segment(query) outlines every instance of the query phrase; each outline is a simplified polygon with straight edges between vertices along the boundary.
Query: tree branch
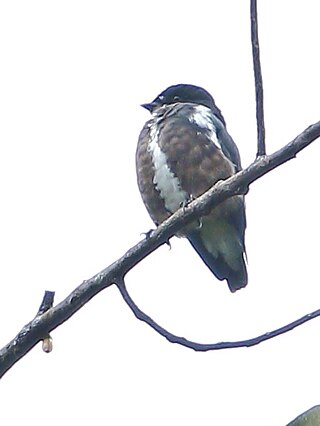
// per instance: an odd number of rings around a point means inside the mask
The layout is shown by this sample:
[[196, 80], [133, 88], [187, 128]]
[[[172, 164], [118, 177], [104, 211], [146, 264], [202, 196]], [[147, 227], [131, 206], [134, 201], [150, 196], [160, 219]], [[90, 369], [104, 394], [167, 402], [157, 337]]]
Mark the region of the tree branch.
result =
[[251, 38], [252, 52], [254, 71], [255, 88], [256, 102], [256, 110], [257, 132], [258, 135], [257, 140], [257, 157], [262, 156], [266, 154], [265, 139], [264, 111], [263, 98], [263, 88], [261, 67], [260, 58], [260, 53], [258, 33], [257, 5], [257, 0], [251, 0], [250, 8], [251, 26]]
[[118, 280], [117, 286], [123, 298], [130, 308], [136, 317], [138, 319], [146, 323], [161, 335], [166, 338], [169, 342], [179, 344], [185, 347], [193, 349], [202, 352], [207, 351], [255, 346], [260, 343], [285, 333], [319, 316], [320, 316], [320, 309], [306, 315], [284, 326], [253, 338], [239, 341], [223, 342], [204, 344], [191, 341], [185, 338], [173, 334], [162, 327], [142, 311], [141, 311], [132, 299], [127, 291], [124, 280]]
[[127, 273], [131, 269], [143, 259], [157, 248], [168, 241], [179, 229], [207, 212], [230, 196], [247, 192], [249, 185], [262, 176], [290, 159], [320, 136], [320, 121], [305, 130], [291, 142], [284, 147], [269, 156], [260, 157], [248, 167], [225, 181], [221, 181], [185, 208], [179, 210], [155, 230], [151, 232], [150, 236], [130, 249], [119, 259], [90, 279], [85, 281], [72, 292], [61, 302], [40, 315], [38, 315], [21, 330], [15, 338], [0, 350], [0, 378], [4, 375], [10, 368], [49, 333], [67, 320], [93, 297], [105, 288], [117, 282], [119, 283]]

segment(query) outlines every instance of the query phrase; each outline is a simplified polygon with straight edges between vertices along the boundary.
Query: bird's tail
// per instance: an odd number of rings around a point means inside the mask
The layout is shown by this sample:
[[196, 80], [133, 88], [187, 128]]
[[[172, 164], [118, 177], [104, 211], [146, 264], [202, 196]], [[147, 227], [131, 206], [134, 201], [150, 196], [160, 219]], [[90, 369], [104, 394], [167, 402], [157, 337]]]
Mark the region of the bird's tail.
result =
[[245, 259], [245, 252], [244, 243], [232, 225], [227, 222], [222, 220], [213, 224], [209, 222], [204, 222], [202, 227], [188, 233], [187, 237], [193, 247], [197, 252], [204, 262], [216, 277], [220, 280], [227, 280], [230, 291], [234, 292], [246, 286], [248, 281]]

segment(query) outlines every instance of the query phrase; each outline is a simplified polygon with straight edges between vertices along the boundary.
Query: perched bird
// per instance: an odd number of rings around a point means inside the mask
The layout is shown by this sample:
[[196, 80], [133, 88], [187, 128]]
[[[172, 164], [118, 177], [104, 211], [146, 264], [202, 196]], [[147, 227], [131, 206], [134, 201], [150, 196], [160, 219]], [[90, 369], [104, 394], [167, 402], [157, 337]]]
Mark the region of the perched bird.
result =
[[[146, 122], [140, 134], [136, 154], [136, 167], [138, 184], [143, 201], [153, 221], [158, 225], [189, 201], [201, 195], [218, 181], [224, 180], [242, 169], [238, 150], [233, 140], [226, 130], [226, 123], [212, 96], [203, 88], [187, 84], [178, 84], [165, 90], [151, 102], [141, 105], [151, 113], [152, 118]], [[227, 280], [230, 291], [233, 292], [247, 285], [247, 273], [245, 259], [245, 246], [244, 237], [246, 224], [244, 196], [233, 196], [217, 206], [207, 215], [183, 229], [179, 235], [186, 237], [207, 266], [219, 280]]]

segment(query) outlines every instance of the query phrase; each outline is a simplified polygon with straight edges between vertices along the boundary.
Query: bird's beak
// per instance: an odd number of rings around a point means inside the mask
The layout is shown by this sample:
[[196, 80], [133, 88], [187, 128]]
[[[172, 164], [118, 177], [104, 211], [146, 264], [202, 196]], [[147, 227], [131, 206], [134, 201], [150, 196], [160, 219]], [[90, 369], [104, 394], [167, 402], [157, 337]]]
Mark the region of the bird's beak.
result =
[[149, 103], [141, 104], [141, 108], [142, 107], [146, 109], [150, 112], [152, 112], [154, 108], [155, 108], [157, 104], [154, 102]]

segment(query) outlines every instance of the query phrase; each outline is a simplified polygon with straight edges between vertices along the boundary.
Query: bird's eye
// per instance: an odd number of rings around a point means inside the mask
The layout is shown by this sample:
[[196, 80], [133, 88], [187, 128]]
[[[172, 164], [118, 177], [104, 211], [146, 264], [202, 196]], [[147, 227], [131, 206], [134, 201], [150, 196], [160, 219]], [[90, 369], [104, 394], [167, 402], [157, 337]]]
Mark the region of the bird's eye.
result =
[[180, 99], [180, 97], [178, 96], [174, 96], [173, 100], [175, 101], [179, 101]]

